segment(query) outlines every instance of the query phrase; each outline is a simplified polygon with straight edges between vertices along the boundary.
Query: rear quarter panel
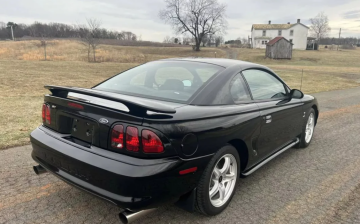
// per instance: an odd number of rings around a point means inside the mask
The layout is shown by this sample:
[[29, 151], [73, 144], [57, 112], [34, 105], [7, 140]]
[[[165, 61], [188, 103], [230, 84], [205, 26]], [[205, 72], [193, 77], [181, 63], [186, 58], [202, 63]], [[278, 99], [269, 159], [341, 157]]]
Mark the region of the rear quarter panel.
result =
[[[190, 105], [179, 108], [177, 108], [177, 113], [170, 119], [162, 119], [164, 120], [144, 118], [143, 126], [147, 126], [158, 130], [165, 134], [169, 139], [172, 145], [176, 150], [179, 156], [183, 159], [191, 159], [214, 154], [223, 146], [232, 140], [240, 139], [246, 143], [248, 149], [240, 149], [249, 151], [249, 160], [248, 165], [251, 165], [253, 160], [252, 145], [252, 139], [260, 133], [260, 116], [257, 105], [254, 103], [249, 104], [220, 106], [194, 106]], [[198, 142], [197, 150], [190, 156], [185, 155], [182, 151], [182, 140], [188, 133], [192, 133], [196, 135]]]

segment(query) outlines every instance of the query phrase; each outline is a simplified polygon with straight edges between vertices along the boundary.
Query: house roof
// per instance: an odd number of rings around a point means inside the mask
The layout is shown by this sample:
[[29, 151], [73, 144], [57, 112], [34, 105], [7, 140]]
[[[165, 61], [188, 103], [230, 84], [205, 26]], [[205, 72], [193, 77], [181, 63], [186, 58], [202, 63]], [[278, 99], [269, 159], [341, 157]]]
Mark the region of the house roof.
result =
[[307, 28], [310, 28], [301, 23], [296, 23], [294, 24], [254, 24], [252, 25], [252, 29], [259, 30], [268, 30], [277, 29], [275, 30], [284, 29], [288, 29], [298, 24], [299, 24]]
[[286, 29], [290, 28], [293, 24], [253, 24], [253, 29], [260, 29], [264, 30], [269, 29]]
[[277, 36], [279, 37], [276, 37], [268, 42], [266, 45], [272, 46], [273, 45], [280, 40], [283, 39], [292, 44], [292, 45], [294, 44], [290, 42], [290, 41], [283, 37], [281, 36]]

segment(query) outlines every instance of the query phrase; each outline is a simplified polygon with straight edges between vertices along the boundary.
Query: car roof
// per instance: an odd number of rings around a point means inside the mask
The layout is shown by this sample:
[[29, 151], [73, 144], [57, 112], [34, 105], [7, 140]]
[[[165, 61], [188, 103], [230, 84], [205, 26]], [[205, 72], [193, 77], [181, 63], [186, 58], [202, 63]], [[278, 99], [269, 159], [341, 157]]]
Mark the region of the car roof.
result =
[[244, 69], [246, 68], [255, 67], [260, 67], [264, 68], [264, 66], [257, 64], [249, 62], [239, 60], [220, 58], [206, 58], [192, 57], [189, 57], [185, 58], [175, 58], [163, 59], [159, 61], [187, 61], [194, 62], [207, 63], [216, 65], [221, 66], [226, 68], [231, 67], [237, 65]]

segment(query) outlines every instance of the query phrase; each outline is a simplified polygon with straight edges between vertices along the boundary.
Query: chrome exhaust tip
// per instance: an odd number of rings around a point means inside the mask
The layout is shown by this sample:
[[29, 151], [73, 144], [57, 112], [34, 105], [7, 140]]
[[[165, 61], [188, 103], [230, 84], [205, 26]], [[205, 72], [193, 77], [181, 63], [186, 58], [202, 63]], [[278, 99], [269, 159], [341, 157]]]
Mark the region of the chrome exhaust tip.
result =
[[36, 166], [33, 166], [33, 169], [36, 174], [39, 175], [43, 174], [47, 172], [47, 170], [40, 165]]
[[133, 212], [128, 210], [122, 211], [124, 212], [119, 213], [119, 217], [120, 221], [124, 224], [128, 224], [131, 223], [140, 218], [147, 215], [152, 212], [156, 210], [156, 208], [151, 209], [143, 210], [137, 212]]

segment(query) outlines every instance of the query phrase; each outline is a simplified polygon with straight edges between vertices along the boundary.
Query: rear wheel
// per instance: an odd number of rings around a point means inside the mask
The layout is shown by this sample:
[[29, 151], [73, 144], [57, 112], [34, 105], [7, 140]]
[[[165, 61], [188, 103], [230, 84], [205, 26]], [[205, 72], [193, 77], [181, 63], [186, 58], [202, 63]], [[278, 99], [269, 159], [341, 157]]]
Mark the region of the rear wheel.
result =
[[214, 156], [208, 165], [198, 185], [196, 193], [196, 200], [197, 210], [202, 213], [206, 215], [216, 215], [220, 213], [227, 207], [231, 200], [235, 192], [237, 182], [240, 170], [240, 161], [239, 156], [235, 148], [231, 145], [227, 145], [219, 150]]

